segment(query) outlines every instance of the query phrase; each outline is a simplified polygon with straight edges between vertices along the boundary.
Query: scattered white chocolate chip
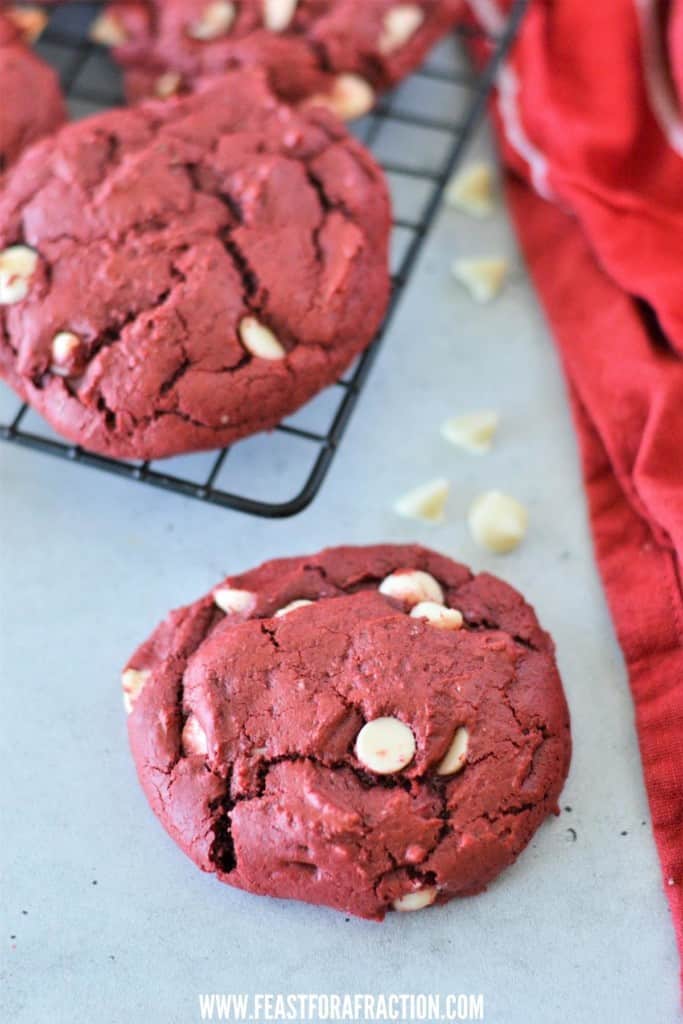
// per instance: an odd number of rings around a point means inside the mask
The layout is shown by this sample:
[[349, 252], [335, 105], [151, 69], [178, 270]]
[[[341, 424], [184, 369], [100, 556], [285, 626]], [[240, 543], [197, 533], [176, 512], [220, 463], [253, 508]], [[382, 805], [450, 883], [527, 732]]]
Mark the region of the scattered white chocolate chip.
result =
[[464, 768], [467, 757], [469, 734], [466, 727], [460, 726], [455, 732], [449, 748], [447, 752], [437, 767], [436, 771], [439, 776], [444, 776], [456, 774]]
[[444, 604], [444, 595], [441, 587], [435, 578], [424, 571], [404, 569], [396, 571], [384, 579], [379, 588], [379, 592], [386, 596], [407, 602], [412, 606], [425, 601], [430, 601], [440, 604]]
[[458, 259], [452, 265], [452, 272], [455, 279], [465, 287], [475, 301], [484, 304], [489, 302], [499, 294], [502, 289], [508, 270], [508, 264], [506, 260], [501, 258], [491, 258], [489, 259]]
[[358, 734], [355, 747], [356, 756], [366, 768], [378, 774], [392, 774], [400, 771], [408, 765], [414, 756], [416, 748], [415, 738], [410, 728], [397, 718], [391, 717], [380, 717], [365, 724]]
[[282, 607], [274, 613], [274, 617], [282, 617], [300, 608], [313, 604], [313, 601], [306, 599], [297, 599]]
[[254, 608], [256, 604], [256, 596], [251, 592], [229, 587], [222, 587], [217, 589], [213, 593], [213, 598], [216, 605], [227, 614], [249, 614]]
[[41, 8], [31, 5], [12, 6], [7, 12], [7, 15], [10, 19], [17, 27], [27, 42], [35, 42], [42, 32], [48, 20], [47, 15]]
[[187, 719], [183, 728], [181, 737], [181, 741], [183, 753], [187, 756], [196, 755], [206, 755], [208, 751], [208, 744], [207, 737], [198, 720], [194, 714], [190, 714]]
[[393, 906], [394, 910], [402, 912], [409, 912], [421, 910], [433, 904], [437, 895], [437, 891], [435, 887], [426, 887], [406, 894], [393, 901]]
[[51, 353], [52, 363], [50, 368], [52, 373], [61, 376], [69, 376], [69, 370], [68, 365], [81, 345], [81, 340], [78, 335], [70, 331], [57, 332], [52, 341], [51, 348]]
[[35, 251], [25, 245], [15, 245], [0, 252], [0, 305], [7, 305], [19, 302], [25, 298], [29, 290], [29, 282], [37, 266], [38, 256]]
[[441, 434], [448, 441], [474, 454], [482, 454], [490, 451], [499, 423], [499, 415], [493, 411], [479, 411], [451, 418], [444, 422], [441, 428]]
[[91, 40], [103, 46], [112, 47], [120, 46], [126, 43], [127, 39], [127, 34], [123, 25], [114, 15], [107, 13], [103, 13], [96, 18], [90, 27], [89, 34]]
[[389, 55], [402, 46], [412, 37], [422, 24], [424, 20], [424, 10], [416, 4], [399, 4], [388, 10], [384, 17], [382, 30], [379, 41], [379, 51], [384, 55]]
[[524, 506], [515, 499], [494, 489], [479, 496], [470, 507], [469, 516], [469, 526], [475, 541], [481, 546], [495, 553], [508, 553], [518, 546], [524, 537], [528, 523], [528, 515]]
[[422, 601], [413, 607], [410, 613], [411, 617], [424, 620], [437, 628], [447, 630], [458, 630], [462, 629], [464, 621], [462, 614], [459, 610], [445, 607], [444, 605], [430, 601]]
[[298, 0], [262, 0], [263, 4], [263, 18], [265, 27], [272, 32], [282, 32], [289, 26], [293, 18], [298, 4]]
[[493, 171], [491, 165], [481, 162], [464, 168], [451, 179], [446, 191], [446, 202], [451, 206], [459, 209], [473, 216], [483, 218], [493, 213]]
[[127, 714], [131, 713], [136, 702], [143, 690], [151, 674], [151, 670], [144, 670], [126, 669], [122, 675], [123, 703]]
[[434, 523], [443, 521], [445, 507], [450, 487], [447, 480], [440, 478], [413, 489], [395, 502], [394, 509], [397, 514], [405, 518], [412, 518]]
[[285, 358], [286, 350], [272, 331], [253, 316], [247, 316], [242, 319], [239, 325], [239, 333], [242, 344], [253, 356], [269, 360], [277, 360]]
[[154, 93], [158, 98], [165, 99], [176, 94], [180, 86], [182, 79], [180, 73], [169, 71], [162, 74], [155, 80], [153, 89]]
[[375, 101], [375, 94], [373, 89], [367, 81], [358, 75], [351, 73], [345, 73], [337, 76], [330, 92], [326, 93], [316, 94], [308, 100], [309, 105], [326, 107], [343, 120], [352, 120], [363, 116], [371, 110]]
[[187, 31], [191, 38], [200, 41], [210, 41], [218, 38], [228, 33], [233, 25], [236, 15], [235, 4], [229, 0], [212, 0], [205, 8], [200, 18], [189, 25]]

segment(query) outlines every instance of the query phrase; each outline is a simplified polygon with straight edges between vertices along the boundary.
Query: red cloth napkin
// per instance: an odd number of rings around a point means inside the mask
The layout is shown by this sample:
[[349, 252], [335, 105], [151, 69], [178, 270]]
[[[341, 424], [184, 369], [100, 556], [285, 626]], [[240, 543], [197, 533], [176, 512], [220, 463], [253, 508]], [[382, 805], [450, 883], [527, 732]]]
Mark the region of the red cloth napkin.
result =
[[[530, 270], [553, 329], [567, 375], [582, 455], [596, 554], [628, 670], [653, 827], [680, 951], [683, 958], [683, 57], [683, 0], [532, 0], [512, 55], [500, 73], [494, 106], [504, 158], [514, 173], [509, 189], [513, 215]], [[488, 30], [500, 30], [510, 0], [469, 0], [476, 17]]]

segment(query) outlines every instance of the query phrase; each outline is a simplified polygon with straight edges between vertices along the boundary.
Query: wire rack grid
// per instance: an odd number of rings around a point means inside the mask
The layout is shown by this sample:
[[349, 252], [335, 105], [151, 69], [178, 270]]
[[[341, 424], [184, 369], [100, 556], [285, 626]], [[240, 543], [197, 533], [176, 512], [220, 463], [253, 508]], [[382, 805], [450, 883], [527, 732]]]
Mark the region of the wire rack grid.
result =
[[[286, 517], [302, 511], [317, 495], [342, 440], [348, 421], [366, 384], [371, 366], [395, 313], [439, 208], [443, 192], [484, 112], [488, 94], [516, 32], [527, 0], [516, 0], [502, 34], [489, 38], [489, 59], [476, 73], [467, 57], [467, 45], [474, 37], [487, 38], [479, 28], [467, 23], [434, 51], [424, 66], [382, 100], [373, 113], [351, 127], [355, 134], [372, 150], [387, 174], [395, 210], [392, 240], [392, 298], [379, 336], [342, 379], [268, 434], [257, 435], [223, 450], [149, 462], [117, 460], [95, 454], [61, 440], [35, 412], [0, 385], [0, 436], [6, 441], [214, 504], [265, 517]], [[123, 103], [120, 73], [104, 50], [89, 41], [88, 30], [101, 5], [93, 3], [55, 6], [35, 49], [58, 70], [73, 119]]]

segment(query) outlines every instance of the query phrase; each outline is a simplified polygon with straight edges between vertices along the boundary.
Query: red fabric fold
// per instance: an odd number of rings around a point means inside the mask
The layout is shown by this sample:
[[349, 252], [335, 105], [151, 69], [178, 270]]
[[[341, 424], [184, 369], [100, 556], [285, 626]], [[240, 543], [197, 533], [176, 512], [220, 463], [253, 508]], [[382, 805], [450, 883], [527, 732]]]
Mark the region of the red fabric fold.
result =
[[[620, 642], [626, 658], [654, 833], [680, 951], [683, 958], [683, 321], [683, 123], [679, 96], [683, 98], [683, 0], [617, 0], [589, 5], [583, 0], [532, 0], [515, 48], [499, 77], [495, 113], [504, 159], [515, 173], [508, 190], [518, 234], [557, 343], [570, 386], [575, 423], [579, 436], [596, 554]], [[487, 29], [500, 29], [509, 1], [469, 0]]]

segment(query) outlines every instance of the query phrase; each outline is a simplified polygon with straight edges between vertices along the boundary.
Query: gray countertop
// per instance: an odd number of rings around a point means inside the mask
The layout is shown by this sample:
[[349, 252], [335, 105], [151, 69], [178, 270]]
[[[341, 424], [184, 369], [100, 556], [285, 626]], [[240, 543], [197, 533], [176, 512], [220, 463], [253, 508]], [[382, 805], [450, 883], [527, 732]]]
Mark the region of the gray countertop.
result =
[[[194, 1022], [200, 992], [386, 992], [482, 993], [489, 1024], [543, 1024], [562, 1020], [608, 1024], [679, 1020], [677, 955], [650, 827], [626, 674], [596, 571], [566, 394], [553, 346], [503, 214], [481, 223], [444, 209], [434, 229], [324, 488], [312, 507], [294, 519], [270, 522], [250, 518], [7, 445], [0, 446], [0, 652], [3, 684], [2, 1017], [8, 1021]], [[119, 685], [121, 664], [169, 608], [198, 597], [223, 576], [275, 556], [312, 551], [329, 544], [416, 540], [506, 578], [525, 593], [554, 637], [572, 714], [575, 750], [561, 815], [545, 823], [520, 859], [486, 894], [417, 915], [391, 915], [383, 925], [362, 922], [328, 910], [248, 896], [201, 874], [164, 833], [146, 806], [129, 756]], [[504, 558], [475, 548], [464, 521], [470, 499], [489, 486], [509, 491], [530, 508], [530, 532], [520, 550]], [[448, 276], [454, 255], [509, 254], [516, 268], [503, 295], [488, 308], [475, 306]], [[447, 415], [488, 406], [500, 412], [503, 426], [492, 454], [470, 457], [445, 444], [437, 429]], [[433, 527], [397, 519], [391, 502], [407, 488], [443, 474], [453, 482], [447, 522]], [[248, 470], [256, 476], [268, 446], [260, 441]], [[474, 148], [489, 148], [483, 133]]]

